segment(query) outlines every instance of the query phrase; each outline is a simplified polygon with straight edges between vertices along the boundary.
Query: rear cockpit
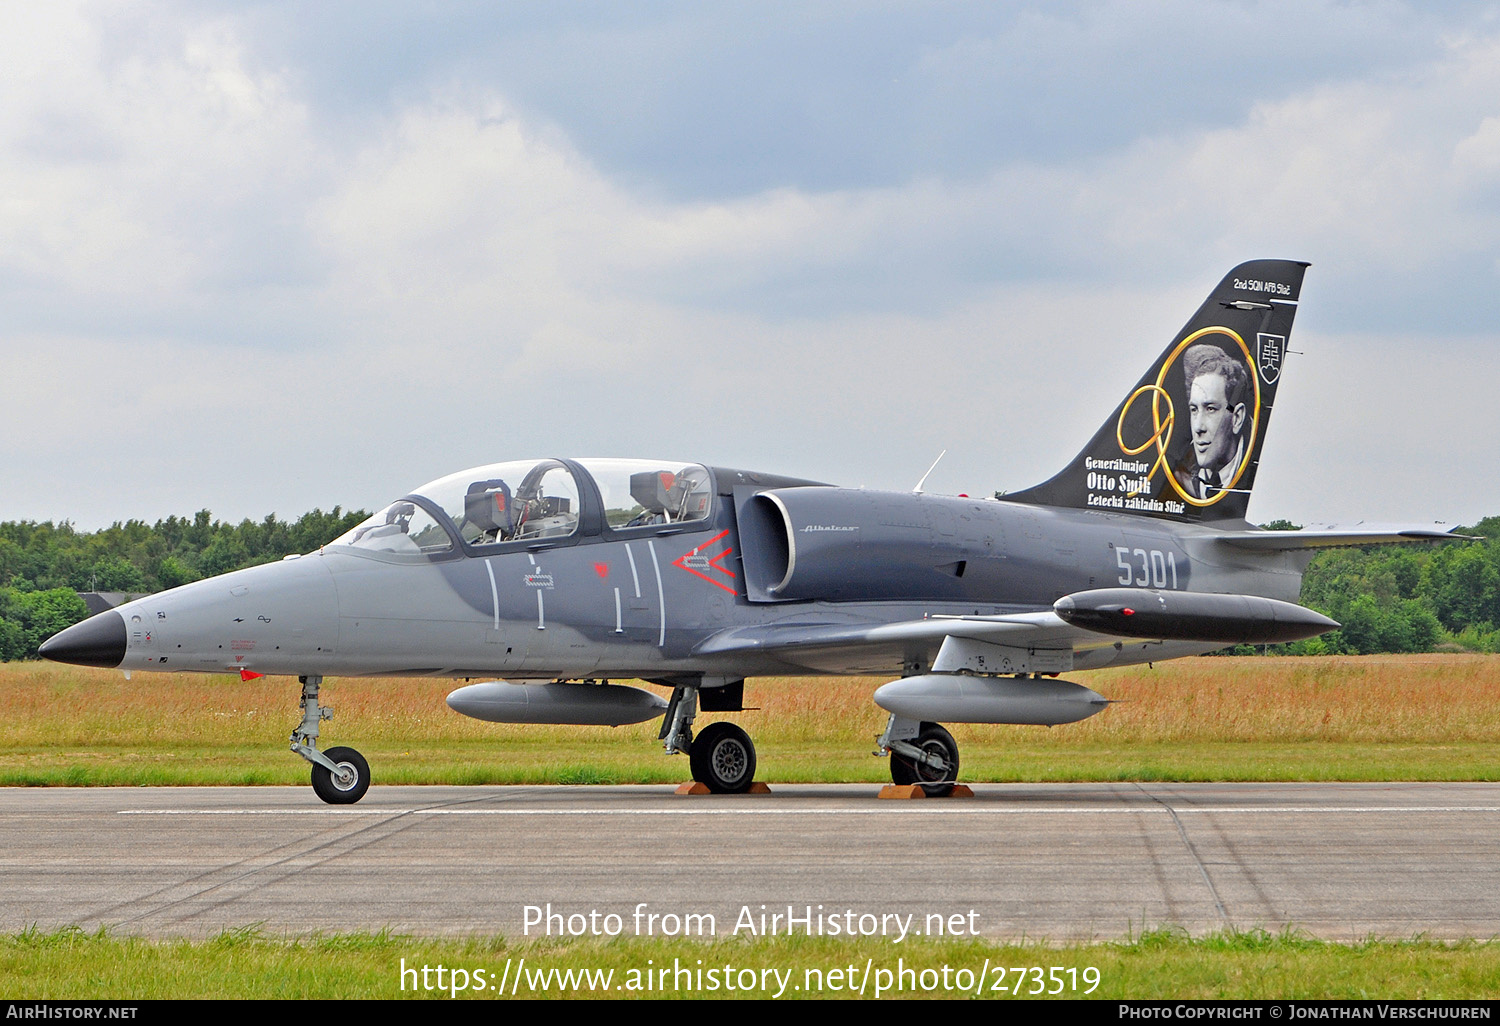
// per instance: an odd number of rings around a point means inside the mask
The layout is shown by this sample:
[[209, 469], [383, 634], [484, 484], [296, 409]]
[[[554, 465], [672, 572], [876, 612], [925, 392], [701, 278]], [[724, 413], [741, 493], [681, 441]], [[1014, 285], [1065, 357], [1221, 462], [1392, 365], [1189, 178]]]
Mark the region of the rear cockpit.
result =
[[461, 551], [484, 552], [613, 534], [709, 520], [713, 510], [713, 479], [706, 466], [669, 461], [612, 459], [547, 459], [490, 464], [435, 480], [385, 508], [330, 544], [376, 553], [426, 560], [449, 557]]
[[599, 490], [606, 524], [612, 530], [707, 520], [712, 504], [712, 484], [708, 470], [700, 465], [662, 464], [631, 460], [585, 460], [580, 462], [590, 473]]

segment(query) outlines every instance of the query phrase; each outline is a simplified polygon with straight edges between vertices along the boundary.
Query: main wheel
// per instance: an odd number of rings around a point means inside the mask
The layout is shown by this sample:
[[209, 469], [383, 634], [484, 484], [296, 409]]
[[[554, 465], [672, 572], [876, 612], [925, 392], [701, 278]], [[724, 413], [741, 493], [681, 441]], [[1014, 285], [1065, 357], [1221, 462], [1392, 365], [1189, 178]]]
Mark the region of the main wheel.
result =
[[917, 737], [913, 743], [925, 753], [941, 758], [945, 765], [941, 767], [917, 762], [894, 751], [889, 758], [892, 781], [899, 785], [919, 785], [929, 797], [943, 797], [951, 793], [959, 771], [959, 756], [956, 742], [950, 733], [938, 723], [923, 722]]
[[756, 766], [755, 749], [748, 734], [736, 725], [725, 722], [715, 722], [704, 728], [692, 742], [689, 754], [693, 778], [703, 783], [715, 794], [745, 793], [753, 782]]
[[367, 761], [353, 748], [336, 747], [327, 750], [324, 754], [340, 768], [340, 774], [336, 775], [317, 763], [312, 764], [311, 779], [313, 788], [320, 799], [329, 804], [352, 804], [357, 802], [365, 795], [370, 783], [370, 771]]

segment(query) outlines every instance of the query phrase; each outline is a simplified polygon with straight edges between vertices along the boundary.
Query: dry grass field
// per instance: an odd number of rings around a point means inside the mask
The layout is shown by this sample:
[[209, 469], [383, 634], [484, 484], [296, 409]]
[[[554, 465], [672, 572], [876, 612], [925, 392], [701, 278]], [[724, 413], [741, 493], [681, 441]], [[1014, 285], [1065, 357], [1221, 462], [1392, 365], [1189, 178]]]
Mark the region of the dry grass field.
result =
[[[965, 780], [1265, 780], [1500, 779], [1500, 656], [1434, 654], [1415, 656], [1193, 659], [1126, 669], [1069, 675], [1117, 703], [1090, 720], [1057, 728], [957, 726]], [[23, 663], [0, 666], [0, 784], [180, 784], [305, 782], [307, 766], [285, 749], [297, 716], [294, 679], [135, 673]], [[685, 778], [686, 759], [665, 759], [655, 739], [656, 722], [625, 728], [503, 726], [470, 720], [449, 711], [443, 699], [455, 682], [429, 679], [332, 679], [323, 692], [336, 717], [324, 725], [323, 743], [356, 745], [372, 762], [376, 783], [667, 782]], [[882, 781], [886, 764], [869, 756], [885, 718], [869, 697], [884, 678], [756, 678], [746, 684], [746, 702], [758, 708], [729, 716], [750, 731], [760, 751], [761, 779], [772, 781]]]

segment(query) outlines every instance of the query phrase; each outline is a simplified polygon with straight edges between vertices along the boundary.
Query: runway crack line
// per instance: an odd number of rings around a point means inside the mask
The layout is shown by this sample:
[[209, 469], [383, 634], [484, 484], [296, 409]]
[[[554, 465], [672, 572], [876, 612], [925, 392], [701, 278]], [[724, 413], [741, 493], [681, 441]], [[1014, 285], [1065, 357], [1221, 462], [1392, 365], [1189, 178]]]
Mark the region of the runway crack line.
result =
[[[176, 889], [204, 882], [198, 889], [118, 921], [114, 925], [123, 926], [165, 913], [184, 904], [257, 876], [262, 876], [269, 882], [323, 865], [340, 857], [387, 839], [415, 824], [413, 816], [494, 799], [495, 795], [481, 795], [417, 808], [394, 810], [387, 818], [365, 823], [358, 829], [346, 832], [308, 848], [301, 848], [273, 861], [248, 868], [227, 879], [206, 883], [213, 876], [252, 865], [255, 861], [284, 850], [299, 842], [289, 842], [275, 846], [257, 856], [250, 856], [158, 889], [144, 896], [115, 904], [89, 917], [101, 920], [110, 913], [141, 904]], [[339, 849], [307, 864], [283, 872], [272, 878], [269, 874], [295, 860], [326, 851], [336, 845]], [[191, 918], [238, 900], [241, 895], [232, 895], [179, 917], [176, 921]], [[371, 836], [371, 832], [394, 824], [396, 828]], [[362, 837], [361, 841], [351, 846], [347, 843]]]
[[1162, 799], [1136, 784], [1137, 788], [1169, 813], [1183, 842], [1199, 871], [1212, 899], [1221, 921], [1227, 926], [1231, 925], [1227, 911], [1204, 863], [1188, 835], [1176, 809]]

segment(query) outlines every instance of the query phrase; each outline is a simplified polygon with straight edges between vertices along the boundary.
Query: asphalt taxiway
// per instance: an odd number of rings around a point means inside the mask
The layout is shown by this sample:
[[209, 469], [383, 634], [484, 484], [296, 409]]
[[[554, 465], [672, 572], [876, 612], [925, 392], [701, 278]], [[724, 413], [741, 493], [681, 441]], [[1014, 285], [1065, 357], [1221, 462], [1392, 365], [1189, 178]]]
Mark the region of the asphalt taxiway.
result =
[[354, 807], [325, 807], [308, 788], [168, 788], [0, 789], [0, 931], [82, 925], [151, 936], [202, 936], [253, 924], [273, 934], [381, 928], [413, 934], [537, 936], [544, 926], [525, 924], [551, 905], [553, 933], [580, 928], [662, 933], [713, 924], [719, 937], [766, 913], [805, 917], [826, 932], [828, 916], [855, 930], [869, 929], [873, 916], [905, 916], [915, 932], [935, 924], [992, 938], [1113, 939], [1168, 925], [1198, 934], [1224, 928], [1295, 928], [1327, 939], [1500, 936], [1500, 784], [1118, 784], [977, 784], [974, 799], [879, 801], [873, 785], [774, 785], [770, 796], [680, 797], [669, 787], [380, 787]]

